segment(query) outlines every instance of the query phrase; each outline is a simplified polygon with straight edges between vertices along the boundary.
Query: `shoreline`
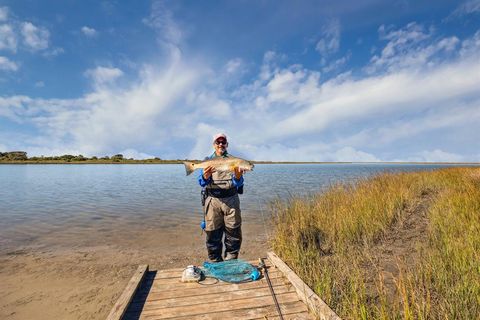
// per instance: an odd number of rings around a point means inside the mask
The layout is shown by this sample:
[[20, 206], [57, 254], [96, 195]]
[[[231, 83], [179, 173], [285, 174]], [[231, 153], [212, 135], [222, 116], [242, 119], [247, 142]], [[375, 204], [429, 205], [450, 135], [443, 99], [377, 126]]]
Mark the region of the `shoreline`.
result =
[[[129, 160], [117, 162], [115, 161], [46, 161], [27, 160], [23, 161], [0, 161], [0, 165], [26, 165], [30, 164], [37, 165], [43, 164], [50, 165], [58, 164], [67, 165], [73, 165], [82, 164], [87, 165], [92, 164], [112, 164], [116, 165], [129, 164], [149, 164], [154, 165], [163, 164], [168, 165], [183, 164], [184, 161], [201, 162], [201, 160], [163, 160], [159, 161], [155, 160], [151, 161], [145, 160]], [[480, 166], [480, 162], [390, 162], [386, 161], [378, 162], [326, 162], [304, 161], [258, 161], [252, 160], [252, 164], [334, 164], [377, 164], [386, 165], [390, 164], [407, 165], [461, 165]]]
[[[113, 237], [108, 235], [94, 234], [85, 242], [78, 241], [78, 245], [72, 244], [63, 244], [51, 245], [59, 235], [54, 234], [8, 250], [3, 250], [0, 254], [0, 281], [2, 285], [0, 296], [0, 318], [13, 320], [20, 319], [105, 319], [133, 273], [140, 264], [149, 264], [152, 270], [182, 267], [192, 264], [201, 265], [207, 258], [204, 240], [204, 236], [196, 225], [187, 224], [182, 226], [163, 229], [147, 229], [143, 231], [117, 231], [118, 235]], [[248, 260], [255, 260], [266, 255], [268, 247], [264, 226], [258, 223], [246, 221], [243, 225], [244, 236], [240, 258]]]

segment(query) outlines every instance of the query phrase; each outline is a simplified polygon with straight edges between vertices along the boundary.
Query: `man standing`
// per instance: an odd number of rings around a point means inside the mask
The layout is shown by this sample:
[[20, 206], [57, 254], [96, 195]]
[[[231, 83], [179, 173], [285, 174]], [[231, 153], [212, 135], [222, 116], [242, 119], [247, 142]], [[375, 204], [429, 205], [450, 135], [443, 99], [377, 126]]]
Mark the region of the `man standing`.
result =
[[[240, 249], [242, 241], [240, 203], [238, 193], [242, 190], [244, 179], [242, 170], [236, 167], [233, 174], [226, 172], [218, 172], [212, 167], [208, 165], [201, 173], [198, 179], [200, 186], [204, 187], [205, 197], [205, 202], [204, 206], [205, 218], [206, 245], [208, 253], [209, 259], [214, 262], [219, 262], [225, 260], [237, 259]], [[221, 133], [214, 136], [213, 141], [214, 153], [205, 160], [212, 159], [219, 157], [230, 157], [227, 151], [228, 143], [226, 135]], [[225, 233], [224, 246], [225, 244], [224, 260], [222, 256], [223, 245], [222, 241]]]

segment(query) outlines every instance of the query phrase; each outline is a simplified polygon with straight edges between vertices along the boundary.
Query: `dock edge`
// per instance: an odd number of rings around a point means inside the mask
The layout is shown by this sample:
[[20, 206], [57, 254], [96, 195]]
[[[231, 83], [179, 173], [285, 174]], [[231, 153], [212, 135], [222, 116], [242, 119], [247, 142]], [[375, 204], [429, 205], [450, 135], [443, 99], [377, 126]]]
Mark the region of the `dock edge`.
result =
[[123, 292], [115, 304], [110, 313], [106, 319], [109, 320], [121, 320], [123, 317], [132, 299], [143, 280], [149, 269], [149, 265], [140, 265], [137, 269], [125, 288]]
[[308, 308], [313, 314], [313, 315], [322, 320], [341, 320], [341, 318], [318, 296], [310, 287], [306, 285], [300, 277], [284, 262], [273, 252], [267, 252], [267, 257], [273, 265], [281, 271], [295, 288], [298, 296], [308, 307]]

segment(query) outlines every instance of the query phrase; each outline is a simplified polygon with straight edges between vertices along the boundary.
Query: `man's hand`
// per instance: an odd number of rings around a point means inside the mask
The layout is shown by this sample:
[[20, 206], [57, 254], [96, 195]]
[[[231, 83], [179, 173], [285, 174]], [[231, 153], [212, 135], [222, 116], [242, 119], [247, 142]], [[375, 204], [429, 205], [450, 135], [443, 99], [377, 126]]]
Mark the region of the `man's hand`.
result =
[[238, 180], [241, 178], [244, 172], [245, 171], [237, 167], [234, 168], [235, 179]]
[[207, 180], [211, 177], [212, 173], [214, 173], [216, 171], [214, 167], [210, 166], [208, 166], [204, 169], [203, 173], [203, 177], [206, 181]]

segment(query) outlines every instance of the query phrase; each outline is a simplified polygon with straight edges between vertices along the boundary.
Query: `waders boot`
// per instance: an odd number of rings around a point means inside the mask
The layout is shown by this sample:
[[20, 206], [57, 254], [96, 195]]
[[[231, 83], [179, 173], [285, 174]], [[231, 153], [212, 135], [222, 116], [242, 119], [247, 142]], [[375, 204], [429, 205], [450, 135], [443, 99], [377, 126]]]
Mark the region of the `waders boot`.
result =
[[223, 261], [222, 256], [222, 252], [223, 246], [222, 242], [223, 234], [223, 229], [221, 228], [216, 230], [210, 231], [205, 231], [206, 233], [206, 245], [210, 261], [215, 262], [219, 262]]
[[225, 227], [225, 260], [237, 259], [240, 249], [242, 241], [242, 236], [241, 227], [239, 227], [232, 229]]

